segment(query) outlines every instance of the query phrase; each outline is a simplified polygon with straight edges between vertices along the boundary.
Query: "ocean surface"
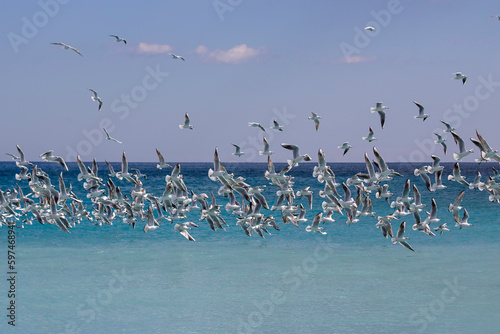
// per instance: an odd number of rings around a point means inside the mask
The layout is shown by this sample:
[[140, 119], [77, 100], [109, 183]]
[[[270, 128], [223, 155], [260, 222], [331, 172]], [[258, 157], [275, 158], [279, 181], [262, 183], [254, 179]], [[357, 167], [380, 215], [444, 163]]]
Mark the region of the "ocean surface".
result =
[[[15, 327], [8, 325], [9, 289], [7, 260], [8, 226], [0, 227], [1, 266], [0, 301], [2, 312], [0, 333], [499, 333], [500, 322], [500, 204], [488, 201], [488, 192], [467, 189], [462, 204], [469, 212], [472, 226], [458, 229], [447, 208], [465, 186], [445, 180], [453, 168], [453, 164], [444, 163], [443, 182], [449, 188], [432, 193], [426, 190], [422, 179], [413, 175], [413, 169], [423, 164], [388, 164], [403, 175], [389, 182], [393, 200], [402, 193], [404, 183], [408, 178], [418, 186], [429, 211], [431, 198], [437, 200], [440, 223], [447, 222], [451, 231], [433, 236], [412, 230], [413, 214], [393, 221], [394, 233], [402, 221], [407, 221], [406, 234], [415, 253], [383, 237], [373, 217], [365, 217], [355, 224], [345, 225], [345, 217], [335, 212], [335, 222], [323, 225], [327, 234], [309, 233], [304, 229], [321, 209], [322, 198], [317, 193], [325, 186], [312, 177], [313, 163], [302, 163], [288, 173], [294, 177], [296, 191], [308, 186], [314, 191], [313, 208], [307, 210], [308, 223], [284, 224], [278, 212], [261, 211], [275, 216], [280, 229], [262, 238], [255, 233], [249, 238], [236, 223], [236, 219], [222, 208], [223, 216], [229, 225], [225, 230], [212, 231], [196, 209], [189, 213], [187, 218], [200, 226], [190, 231], [197, 242], [190, 242], [174, 230], [173, 225], [165, 221], [158, 229], [143, 233], [144, 222], [139, 222], [135, 229], [117, 219], [111, 225], [98, 226], [85, 220], [66, 233], [54, 225], [35, 223], [16, 229], [16, 316]], [[271, 206], [276, 200], [277, 188], [263, 177], [268, 164], [254, 163], [227, 164], [226, 169], [237, 176], [243, 176], [250, 185], [267, 185], [263, 194]], [[181, 172], [188, 190], [217, 194], [220, 184], [207, 178], [210, 163], [181, 163]], [[157, 170], [154, 163], [131, 163], [128, 168], [139, 168], [148, 178], [142, 181], [148, 193], [160, 196], [165, 188], [165, 177], [172, 169]], [[14, 175], [20, 171], [13, 162], [0, 163], [0, 190], [13, 189], [18, 182], [25, 194], [29, 192], [28, 181], [16, 182]], [[68, 162], [69, 172], [64, 172], [64, 180], [91, 210], [82, 182], [77, 182], [78, 166]], [[460, 163], [462, 173], [471, 182], [479, 169], [485, 180], [499, 164]], [[339, 183], [358, 172], [367, 172], [364, 164], [333, 164], [332, 168]], [[51, 178], [56, 188], [61, 167], [54, 163], [37, 163]], [[386, 201], [371, 196], [377, 217], [394, 212]], [[115, 180], [125, 194], [132, 189], [128, 182]], [[99, 162], [99, 176], [107, 180], [108, 168]], [[228, 200], [216, 194], [218, 204], [225, 205]], [[294, 203], [302, 203], [308, 209], [307, 200], [296, 198]], [[285, 164], [276, 164], [277, 171]], [[120, 164], [113, 163], [116, 171]]]

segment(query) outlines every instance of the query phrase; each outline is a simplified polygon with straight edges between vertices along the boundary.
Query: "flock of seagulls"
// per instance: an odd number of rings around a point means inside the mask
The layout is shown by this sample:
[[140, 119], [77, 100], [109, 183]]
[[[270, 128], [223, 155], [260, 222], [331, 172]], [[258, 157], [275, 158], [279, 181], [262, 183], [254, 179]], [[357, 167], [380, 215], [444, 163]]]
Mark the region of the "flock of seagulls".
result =
[[[313, 161], [309, 154], [300, 154], [299, 146], [283, 142], [280, 147], [293, 152], [285, 167], [279, 171], [275, 169], [269, 143], [263, 136], [263, 149], [258, 155], [267, 156], [267, 168], [262, 175], [269, 184], [252, 185], [242, 176], [236, 176], [225, 168], [219, 157], [218, 147], [214, 151], [213, 167], [208, 170], [209, 179], [220, 184], [216, 193], [196, 193], [186, 187], [179, 163], [173, 167], [166, 162], [160, 151], [156, 149], [158, 159], [157, 170], [170, 170], [165, 173], [165, 188], [162, 194], [154, 194], [147, 191], [142, 182], [148, 177], [137, 169], [129, 168], [125, 152], [122, 153], [121, 168], [117, 172], [107, 160], [108, 172], [106, 177], [100, 177], [96, 159], [87, 167], [78, 155], [77, 164], [80, 172], [77, 177], [86, 193], [84, 199], [76, 196], [71, 185], [66, 187], [62, 170], [58, 178], [59, 187], [54, 186], [48, 174], [35, 164], [28, 162], [21, 148], [17, 146], [18, 155], [8, 153], [20, 170], [14, 177], [19, 182], [14, 188], [0, 191], [0, 224], [11, 225], [22, 228], [35, 222], [57, 226], [67, 234], [80, 223], [89, 221], [96, 225], [123, 223], [134, 228], [142, 222], [144, 234], [173, 224], [173, 230], [189, 241], [196, 241], [191, 234], [200, 225], [188, 219], [188, 213], [199, 211], [199, 221], [205, 221], [212, 231], [225, 230], [230, 226], [222, 214], [223, 209], [234, 218], [235, 223], [248, 237], [256, 234], [263, 238], [273, 230], [280, 231], [279, 221], [299, 227], [308, 223], [307, 210], [313, 210], [313, 198], [321, 198], [321, 211], [315, 213], [312, 222], [305, 227], [305, 231], [326, 235], [325, 225], [335, 223], [335, 214], [342, 218], [348, 226], [359, 222], [361, 218], [373, 219], [375, 228], [380, 229], [383, 237], [414, 252], [405, 235], [406, 221], [401, 222], [395, 237], [393, 233], [392, 222], [410, 214], [415, 222], [411, 229], [434, 237], [450, 230], [445, 222], [436, 227], [443, 217], [438, 218], [436, 201], [431, 197], [430, 212], [426, 212], [418, 185], [406, 180], [403, 189], [391, 189], [390, 181], [403, 175], [388, 166], [377, 148], [373, 147], [373, 159], [365, 152], [364, 157], [366, 170], [354, 174], [344, 182], [338, 183], [334, 172], [326, 162], [326, 156], [322, 149], [318, 149], [318, 165], [314, 166], [312, 176], [324, 188], [316, 194], [309, 185], [300, 190], [294, 189], [294, 177], [288, 173], [304, 161]], [[447, 176], [447, 182], [455, 182], [470, 189], [489, 192], [489, 201], [500, 203], [500, 183], [495, 183], [500, 176], [497, 170], [484, 183], [480, 172], [471, 184], [461, 173], [459, 162], [474, 151], [466, 148], [465, 142], [450, 124], [440, 121], [446, 127], [442, 133], [451, 135], [458, 148], [453, 157], [456, 161], [451, 174]], [[433, 154], [431, 166], [422, 166], [414, 170], [414, 175], [419, 176], [428, 192], [433, 193], [447, 188], [442, 181], [444, 167], [440, 165], [441, 158]], [[453, 203], [449, 203], [448, 210], [459, 229], [471, 226], [467, 209], [461, 205], [466, 191], [462, 190]], [[500, 162], [498, 150], [492, 149], [486, 140], [476, 131], [477, 138], [469, 138], [479, 150], [478, 163], [494, 160]], [[374, 200], [385, 202], [394, 212], [388, 215], [378, 217], [372, 208]], [[56, 162], [67, 172], [68, 167], [63, 159], [50, 150], [40, 155], [43, 161]], [[385, 126], [387, 106], [378, 101], [369, 111], [379, 114], [381, 129]], [[430, 115], [424, 113], [424, 105], [414, 101], [419, 113], [413, 118], [425, 121]], [[447, 152], [446, 138], [438, 133], [434, 133], [437, 138], [435, 143], [442, 146], [445, 156]], [[180, 129], [194, 130], [189, 116], [186, 112]], [[314, 122], [315, 130], [319, 131], [321, 116], [313, 112], [308, 119]], [[98, 103], [98, 110], [102, 110], [103, 102], [95, 90], [89, 89], [93, 94], [90, 99]], [[63, 43], [50, 43], [72, 51], [83, 56], [76, 48]], [[346, 155], [352, 146], [346, 141], [337, 147]], [[373, 129], [369, 127], [368, 135], [362, 139], [369, 142], [376, 140]], [[465, 84], [468, 76], [456, 71], [454, 78]], [[235, 150], [232, 155], [239, 157], [245, 154], [238, 145], [232, 144]], [[248, 122], [249, 126], [267, 132], [266, 128], [257, 122]], [[274, 119], [271, 130], [282, 132], [284, 128]], [[109, 35], [118, 43], [128, 44], [126, 40], [116, 35]], [[107, 141], [122, 142], [110, 136], [104, 127]], [[173, 59], [186, 60], [181, 56], [170, 53]], [[216, 195], [224, 198], [225, 204], [218, 203]], [[133, 188], [128, 194], [121, 190], [127, 187]], [[375, 31], [375, 27], [367, 26], [364, 30]], [[19, 183], [30, 191], [26, 195]]]

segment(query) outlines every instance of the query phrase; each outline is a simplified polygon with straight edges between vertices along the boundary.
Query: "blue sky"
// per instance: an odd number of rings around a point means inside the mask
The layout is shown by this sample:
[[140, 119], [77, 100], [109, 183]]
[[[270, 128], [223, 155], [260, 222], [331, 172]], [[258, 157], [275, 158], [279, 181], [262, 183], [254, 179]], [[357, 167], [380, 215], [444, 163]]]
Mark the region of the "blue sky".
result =
[[[430, 161], [430, 154], [437, 154], [445, 161], [452, 161], [452, 153], [458, 151], [450, 134], [445, 135], [449, 148], [448, 156], [435, 144], [432, 132], [443, 127], [439, 120], [449, 120], [466, 142], [467, 148], [475, 148], [469, 139], [478, 130], [494, 149], [500, 147], [497, 128], [500, 96], [500, 21], [491, 16], [500, 14], [498, 1], [335, 1], [185, 0], [157, 2], [120, 1], [120, 6], [106, 1], [12, 1], [0, 15], [2, 75], [0, 85], [3, 95], [0, 152], [16, 153], [16, 144], [20, 145], [29, 160], [38, 161], [40, 154], [50, 149], [70, 162], [78, 152], [84, 160], [119, 161], [124, 149], [130, 161], [156, 161], [155, 147], [160, 150], [168, 162], [211, 161], [215, 147], [219, 148], [222, 161], [267, 161], [255, 153], [261, 149], [263, 134], [269, 139], [275, 162], [285, 162], [292, 153], [280, 147], [280, 143], [296, 144], [316, 161], [317, 149], [322, 148], [330, 162], [363, 161], [363, 154], [376, 146], [387, 161]], [[389, 107], [385, 128], [381, 130], [378, 115], [369, 113], [378, 101]], [[248, 122], [259, 122], [268, 127], [275, 118], [286, 128], [282, 133], [248, 127]], [[426, 122], [412, 118], [418, 113], [414, 100], [422, 104], [430, 117]], [[186, 111], [190, 115], [194, 131], [178, 129]], [[104, 103], [100, 113], [87, 88], [96, 89]], [[84, 57], [49, 43], [62, 42], [79, 49]], [[313, 111], [322, 116], [319, 132], [308, 118]], [[240, 144], [246, 154], [240, 158], [233, 156], [231, 143]], [[102, 125], [123, 145], [103, 139]], [[467, 85], [451, 78], [458, 70], [468, 76]], [[378, 140], [371, 143], [363, 141], [371, 125]], [[346, 155], [336, 147], [348, 140], [353, 147]], [[110, 33], [126, 38], [128, 44], [115, 43]], [[182, 55], [186, 61], [171, 59], [170, 52]], [[463, 161], [471, 161], [479, 156], [477, 150]], [[367, 24], [376, 26], [374, 33], [363, 30]], [[123, 100], [128, 94], [129, 104]]]

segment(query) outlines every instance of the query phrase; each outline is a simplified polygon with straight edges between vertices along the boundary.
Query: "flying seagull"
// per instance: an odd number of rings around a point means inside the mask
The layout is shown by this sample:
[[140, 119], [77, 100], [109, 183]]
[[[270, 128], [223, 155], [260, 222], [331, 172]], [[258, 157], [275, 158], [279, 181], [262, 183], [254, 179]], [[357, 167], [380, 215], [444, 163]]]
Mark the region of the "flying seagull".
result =
[[191, 131], [194, 127], [191, 125], [190, 124], [190, 119], [188, 114], [186, 111], [185, 115], [185, 119], [184, 124], [180, 125], [179, 126], [180, 129], [191, 129]]
[[119, 144], [122, 144], [122, 142], [110, 136], [106, 129], [104, 127], [103, 129], [106, 135], [106, 139], [112, 141], [114, 141]]
[[245, 154], [246, 153], [242, 152], [240, 146], [236, 145], [237, 144], [232, 144], [235, 148], [235, 152], [231, 154], [239, 157], [241, 156]]
[[120, 36], [112, 35], [108, 35], [115, 38], [116, 39], [115, 42], [124, 42], [124, 44], [127, 44], [127, 41], [125, 39], [118, 37]]
[[450, 132], [457, 130], [450, 125], [450, 124], [442, 120], [439, 121], [444, 124], [446, 127], [446, 129], [442, 131], [445, 133], [452, 133]]
[[164, 158], [158, 149], [156, 149], [156, 152], [159, 159], [159, 164], [157, 164], [157, 168], [160, 169], [167, 168], [171, 168], [172, 166], [166, 163]]
[[182, 59], [184, 61], [186, 60], [181, 56], [177, 55], [173, 53], [170, 53], [170, 55], [171, 55], [173, 59]]
[[248, 125], [252, 127], [256, 127], [262, 130], [262, 131], [266, 132], [265, 128], [259, 123], [255, 122], [249, 122]]
[[385, 114], [384, 110], [389, 108], [387, 107], [382, 105], [382, 102], [377, 102], [375, 108], [372, 107], [371, 109], [371, 113], [379, 112], [377, 113], [380, 115], [381, 127], [384, 128], [385, 120], [386, 117]]
[[102, 102], [101, 98], [100, 98], [95, 90], [91, 89], [88, 89], [93, 93], [93, 97], [92, 95], [91, 98], [93, 101], [97, 101], [99, 104], [98, 110], [100, 111], [102, 107], [103, 102]]
[[68, 170], [68, 168], [65, 162], [62, 157], [58, 156], [55, 156], [52, 154], [53, 150], [50, 150], [40, 155], [41, 159], [45, 161], [56, 162], [58, 163], [66, 169], [67, 172]]
[[465, 84], [467, 79], [467, 76], [461, 73], [461, 72], [452, 73], [455, 75], [454, 79], [461, 80], [462, 80], [463, 84]]
[[416, 119], [423, 119], [424, 122], [429, 116], [428, 114], [424, 114], [424, 107], [420, 104], [415, 101], [413, 101], [415, 105], [419, 108], [419, 114], [416, 116], [413, 117]]
[[273, 126], [271, 127], [270, 128], [274, 130], [283, 131], [283, 126], [280, 126], [278, 122], [275, 119], [273, 122]]
[[373, 31], [375, 31], [375, 28], [372, 26], [368, 26], [364, 28], [364, 30]]
[[349, 150], [352, 146], [348, 143], [350, 142], [345, 142], [340, 146], [338, 146], [339, 149], [343, 149], [344, 151], [343, 155], [345, 155]]
[[83, 56], [77, 49], [66, 44], [62, 43], [52, 43], [50, 44], [62, 46], [62, 48], [68, 50], [68, 49], [73, 51], [80, 55], [81, 56]]
[[315, 124], [315, 128], [317, 132], [318, 131], [320, 123], [321, 116], [320, 116], [317, 114], [313, 112], [311, 112], [312, 116], [308, 117], [309, 120], [313, 120]]
[[369, 127], [369, 133], [367, 137], [362, 137], [363, 140], [367, 140], [367, 141], [371, 142], [377, 139], [374, 137], [374, 133], [371, 127]]
[[391, 239], [393, 244], [399, 243], [400, 244], [404, 247], [414, 252], [416, 252], [415, 251], [407, 241], [408, 237], [404, 237], [405, 227], [405, 222], [402, 222], [397, 233], [397, 235], [396, 237]]

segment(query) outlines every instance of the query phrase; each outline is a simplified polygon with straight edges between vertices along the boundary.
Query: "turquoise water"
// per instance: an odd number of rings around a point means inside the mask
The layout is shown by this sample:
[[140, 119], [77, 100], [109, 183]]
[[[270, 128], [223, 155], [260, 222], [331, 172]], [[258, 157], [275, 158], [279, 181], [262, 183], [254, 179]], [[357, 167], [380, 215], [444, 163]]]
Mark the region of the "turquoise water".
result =
[[[0, 333], [473, 333], [497, 333], [500, 322], [497, 312], [500, 307], [499, 250], [500, 204], [489, 202], [487, 193], [467, 189], [462, 205], [468, 209], [472, 226], [458, 230], [447, 208], [464, 186], [444, 181], [448, 188], [434, 193], [427, 192], [421, 179], [413, 176], [414, 165], [389, 165], [404, 175], [390, 182], [390, 190], [399, 197], [407, 177], [417, 185], [429, 210], [431, 197], [435, 198], [441, 223], [446, 222], [452, 231], [433, 237], [411, 230], [413, 216], [409, 215], [392, 223], [395, 231], [403, 219], [407, 221], [406, 233], [415, 253], [385, 239], [375, 226], [376, 218], [366, 217], [351, 226], [344, 224], [345, 218], [335, 213], [336, 222], [324, 225], [327, 235], [308, 233], [304, 229], [321, 209], [321, 198], [316, 194], [324, 186], [311, 176], [314, 164], [302, 164], [289, 173], [295, 177], [295, 191], [309, 185], [315, 192], [313, 209], [307, 212], [308, 223], [302, 223], [298, 228], [277, 219], [280, 229], [262, 239], [258, 235], [246, 236], [233, 217], [223, 211], [229, 226], [226, 231], [211, 231], [204, 221], [199, 222], [199, 211], [190, 212], [188, 218], [201, 226], [191, 231], [197, 242], [190, 242], [178, 234], [169, 223], [145, 234], [141, 223], [134, 229], [118, 221], [111, 226], [97, 226], [89, 222], [79, 223], [68, 235], [55, 226], [35, 224], [16, 230], [17, 294], [16, 328], [7, 325], [6, 308], [8, 304], [6, 278], [0, 285], [4, 314], [0, 326]], [[206, 177], [210, 164], [187, 164], [181, 164], [186, 186], [195, 193], [217, 191], [219, 185]], [[271, 206], [275, 200], [275, 187], [262, 177], [267, 164], [226, 164], [226, 168], [237, 176], [244, 176], [251, 185], [267, 184], [264, 194]], [[158, 197], [164, 191], [166, 170], [158, 171], [155, 164], [131, 164], [149, 176], [144, 182], [145, 189]], [[0, 184], [3, 191], [15, 185], [14, 175], [19, 169], [12, 163], [0, 163]], [[365, 171], [364, 164], [330, 164], [340, 182], [356, 173]], [[479, 169], [483, 175], [490, 175], [493, 164], [463, 164], [460, 169], [471, 181]], [[78, 197], [84, 198], [83, 185], [76, 181], [76, 164], [69, 164], [70, 171], [64, 174], [67, 187], [71, 183]], [[7, 277], [7, 229], [4, 225], [1, 230], [2, 277]], [[376, 216], [394, 212], [384, 200], [378, 200], [371, 195]], [[59, 165], [39, 163], [54, 181], [60, 171]], [[444, 177], [452, 172], [452, 164], [445, 164]], [[108, 174], [105, 165], [100, 166], [100, 177]], [[115, 180], [116, 184], [128, 189], [126, 182]], [[228, 201], [217, 195], [218, 205]], [[306, 204], [305, 199], [296, 198], [296, 202]]]

